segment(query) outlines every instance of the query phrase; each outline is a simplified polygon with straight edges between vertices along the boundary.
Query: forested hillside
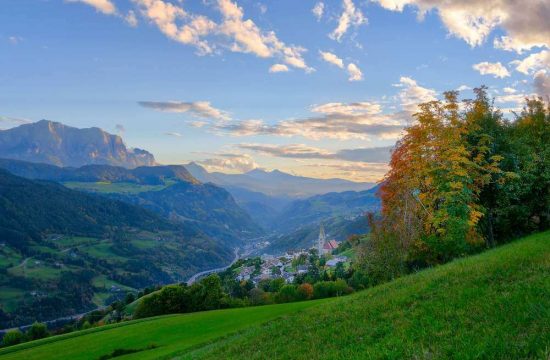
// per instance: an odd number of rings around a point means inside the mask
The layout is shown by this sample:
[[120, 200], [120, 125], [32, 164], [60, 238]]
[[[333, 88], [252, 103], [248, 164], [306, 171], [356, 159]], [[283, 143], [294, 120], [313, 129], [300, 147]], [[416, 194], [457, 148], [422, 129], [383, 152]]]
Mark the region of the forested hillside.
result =
[[210, 238], [203, 233], [191, 222], [172, 223], [154, 213], [130, 204], [68, 189], [56, 183], [31, 181], [0, 170], [0, 232], [1, 236], [0, 253], [0, 327], [9, 326], [73, 314], [101, 306], [125, 295], [127, 291], [134, 291], [149, 285], [184, 281], [195, 272], [229, 263], [233, 257], [233, 250]]

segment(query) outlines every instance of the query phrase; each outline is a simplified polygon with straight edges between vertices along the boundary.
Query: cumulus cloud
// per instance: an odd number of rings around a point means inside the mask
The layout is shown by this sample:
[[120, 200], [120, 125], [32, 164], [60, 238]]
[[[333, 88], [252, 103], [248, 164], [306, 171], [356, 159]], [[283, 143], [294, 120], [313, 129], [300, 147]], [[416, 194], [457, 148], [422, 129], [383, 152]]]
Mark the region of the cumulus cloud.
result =
[[524, 74], [532, 74], [537, 71], [543, 69], [550, 69], [550, 51], [544, 50], [538, 53], [534, 53], [521, 60], [516, 60], [511, 63], [516, 66], [516, 70]]
[[359, 81], [363, 80], [363, 75], [360, 69], [355, 64], [351, 63], [349, 64], [348, 64], [347, 68], [349, 76], [348, 80], [351, 81]]
[[399, 83], [394, 85], [394, 86], [402, 88], [402, 89], [398, 95], [398, 99], [400, 100], [401, 106], [404, 110], [410, 114], [416, 112], [418, 104], [435, 100], [437, 94], [435, 90], [423, 87], [417, 84], [415, 80], [409, 77], [401, 77]]
[[482, 63], [475, 64], [471, 67], [483, 75], [492, 75], [496, 78], [500, 78], [509, 77], [510, 74], [506, 67], [499, 62], [494, 63], [484, 62], [480, 62]]
[[287, 65], [310, 72], [315, 70], [308, 66], [303, 56], [306, 51], [303, 47], [286, 44], [279, 39], [274, 31], [264, 31], [258, 27], [254, 21], [245, 18], [243, 9], [231, 0], [217, 0], [214, 5], [221, 14], [221, 21], [217, 23], [205, 16], [190, 13], [180, 6], [161, 0], [133, 0], [139, 7], [143, 16], [157, 26], [161, 32], [173, 40], [196, 47], [200, 55], [213, 53], [216, 49], [225, 48], [233, 52], [248, 53], [263, 58], [279, 58]]
[[507, 94], [513, 94], [517, 92], [517, 90], [513, 88], [509, 87], [505, 87], [504, 89], [503, 87], [503, 91]]
[[545, 0], [516, 1], [512, 0], [376, 0], [384, 8], [394, 11], [402, 11], [405, 6], [415, 6], [419, 11], [419, 17], [423, 18], [425, 14], [431, 10], [436, 10], [442, 21], [451, 34], [466, 41], [470, 46], [478, 46], [485, 42], [492, 31], [498, 27], [505, 31], [506, 35], [495, 38], [494, 46], [501, 49], [519, 52], [538, 46], [549, 46], [550, 38], [550, 4]]
[[316, 21], [320, 21], [324, 13], [324, 8], [325, 6], [323, 2], [317, 2], [313, 8], [312, 7], [312, 12], [315, 17], [318, 20]]
[[342, 6], [343, 10], [338, 20], [338, 24], [336, 28], [329, 35], [330, 38], [337, 41], [341, 41], [342, 38], [346, 33], [350, 27], [358, 27], [363, 24], [367, 24], [367, 18], [363, 14], [360, 9], [356, 8], [356, 7], [352, 0], [342, 0]]
[[539, 70], [534, 76], [534, 80], [533, 84], [535, 92], [540, 96], [550, 96], [550, 77], [549, 73], [545, 70]]
[[213, 107], [208, 101], [188, 102], [169, 101], [168, 102], [141, 101], [137, 103], [141, 106], [163, 112], [182, 113], [189, 113], [196, 117], [226, 121], [231, 119], [230, 115], [225, 111]]
[[465, 85], [462, 85], [457, 88], [458, 91], [463, 91], [469, 90], [473, 89], [469, 86]]
[[107, 15], [113, 15], [117, 13], [117, 11], [116, 7], [112, 1], [108, 0], [65, 0], [68, 2], [77, 2], [84, 3], [93, 7], [98, 11], [103, 13]]
[[391, 154], [391, 147], [378, 147], [350, 149], [345, 149], [333, 152], [323, 149], [302, 144], [279, 145], [265, 144], [239, 144], [238, 146], [240, 149], [252, 151], [263, 154], [278, 157], [287, 158], [310, 159], [336, 159], [357, 162], [385, 163], [389, 162]]
[[283, 64], [274, 64], [269, 68], [269, 72], [272, 73], [284, 72], [288, 72], [289, 70], [288, 66], [287, 66]]
[[336, 66], [343, 69], [344, 68], [344, 64], [343, 60], [334, 54], [333, 53], [327, 52], [319, 51], [320, 54], [322, 59], [327, 62]]
[[197, 162], [206, 168], [210, 172], [220, 171], [223, 172], [229, 171], [230, 172], [238, 172], [242, 173], [247, 172], [259, 167], [252, 157], [246, 154], [217, 154], [218, 157], [207, 159]]

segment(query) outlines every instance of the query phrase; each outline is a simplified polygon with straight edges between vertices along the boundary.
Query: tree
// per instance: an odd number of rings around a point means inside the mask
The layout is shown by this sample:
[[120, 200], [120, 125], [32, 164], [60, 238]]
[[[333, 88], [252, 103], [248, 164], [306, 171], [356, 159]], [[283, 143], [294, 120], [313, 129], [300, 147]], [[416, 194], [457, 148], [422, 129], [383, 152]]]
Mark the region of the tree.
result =
[[298, 298], [302, 300], [308, 300], [312, 298], [313, 296], [313, 287], [310, 283], [305, 283], [298, 286], [297, 291]]
[[29, 330], [25, 333], [29, 340], [35, 340], [47, 337], [49, 334], [46, 324], [37, 322], [36, 322], [28, 329]]
[[279, 291], [277, 294], [276, 298], [278, 303], [282, 303], [291, 302], [298, 300], [298, 296], [297, 287], [294, 285], [287, 284], [289, 285], [284, 285]]
[[21, 343], [25, 341], [25, 337], [23, 333], [18, 329], [14, 329], [16, 330], [11, 330], [6, 332], [3, 337], [2, 340], [2, 346], [10, 346], [15, 345]]

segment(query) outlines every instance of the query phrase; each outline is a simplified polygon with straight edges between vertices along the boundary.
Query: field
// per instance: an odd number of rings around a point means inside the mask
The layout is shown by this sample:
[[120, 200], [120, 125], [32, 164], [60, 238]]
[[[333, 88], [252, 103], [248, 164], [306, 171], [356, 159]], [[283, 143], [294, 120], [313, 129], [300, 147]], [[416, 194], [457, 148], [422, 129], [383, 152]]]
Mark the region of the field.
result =
[[326, 300], [234, 309], [168, 316], [136, 321], [87, 330], [82, 332], [49, 338], [0, 350], [0, 359], [48, 360], [69, 359], [73, 360], [96, 359], [111, 352], [116, 349], [143, 349], [150, 345], [158, 346], [156, 348], [142, 351], [119, 358], [122, 359], [154, 359], [174, 356], [196, 346], [230, 334], [248, 327], [262, 323], [280, 316], [289, 316], [294, 313], [331, 301]]
[[112, 193], [135, 194], [151, 191], [160, 191], [176, 182], [169, 180], [165, 184], [157, 185], [144, 185], [132, 183], [119, 182], [115, 183], [107, 182], [65, 182], [62, 184], [69, 188], [84, 191], [103, 193]]
[[[304, 359], [437, 359], [446, 358], [469, 359], [547, 359], [550, 355], [550, 234], [546, 231], [484, 253], [421, 272], [345, 297], [327, 300], [179, 315], [143, 320], [46, 339], [0, 350], [0, 359], [95, 359], [117, 348], [143, 350], [119, 359], [177, 358], [182, 359], [276, 359], [281, 358]], [[146, 349], [149, 345], [156, 345], [155, 349]]]

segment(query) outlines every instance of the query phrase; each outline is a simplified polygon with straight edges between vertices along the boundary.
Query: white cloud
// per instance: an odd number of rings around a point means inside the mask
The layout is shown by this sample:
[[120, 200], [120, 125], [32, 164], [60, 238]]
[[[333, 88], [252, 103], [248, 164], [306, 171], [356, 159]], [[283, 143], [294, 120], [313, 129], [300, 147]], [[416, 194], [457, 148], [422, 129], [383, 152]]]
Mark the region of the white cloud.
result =
[[269, 72], [272, 73], [284, 72], [288, 72], [289, 70], [288, 66], [287, 66], [283, 64], [274, 64], [269, 68]]
[[349, 76], [348, 80], [351, 81], [359, 81], [363, 80], [363, 75], [361, 71], [355, 64], [351, 63], [349, 64], [348, 64], [347, 68]]
[[231, 119], [229, 113], [213, 107], [208, 101], [188, 102], [168, 101], [168, 102], [141, 101], [137, 103], [144, 107], [164, 112], [183, 113], [189, 112], [194, 116], [202, 118], [219, 120], [222, 121], [226, 121]]
[[367, 18], [363, 14], [360, 9], [356, 8], [352, 0], [342, 0], [343, 11], [338, 20], [338, 24], [334, 31], [330, 33], [329, 37], [337, 41], [341, 41], [342, 38], [351, 26], [358, 27], [363, 24], [367, 24]]
[[534, 76], [534, 81], [533, 85], [536, 93], [540, 96], [550, 96], [550, 76], [546, 70], [539, 70]]
[[318, 21], [320, 21], [324, 13], [324, 10], [325, 6], [323, 2], [317, 2], [313, 8], [312, 7], [312, 12], [317, 20]]
[[138, 25], [138, 21], [134, 11], [132, 10], [130, 10], [124, 18], [127, 24], [133, 27], [135, 27]]
[[501, 49], [519, 52], [530, 49], [536, 46], [550, 46], [550, 7], [547, 0], [532, 0], [526, 1], [504, 0], [374, 0], [382, 6], [393, 11], [402, 11], [404, 7], [408, 5], [417, 7], [419, 11], [419, 17], [423, 18], [428, 11], [435, 9], [443, 22], [451, 34], [466, 41], [470, 46], [478, 46], [485, 42], [491, 32], [498, 27], [503, 28], [507, 35], [495, 39], [494, 46]]
[[109, 0], [65, 0], [68, 2], [77, 2], [84, 3], [93, 7], [98, 11], [99, 11], [107, 15], [113, 15], [117, 13], [117, 10], [114, 4], [114, 3]]
[[472, 65], [472, 68], [478, 71], [482, 75], [494, 75], [495, 78], [500, 78], [509, 77], [510, 74], [506, 67], [499, 62], [494, 63], [484, 62]]
[[550, 51], [545, 50], [538, 53], [534, 53], [521, 60], [516, 60], [511, 63], [516, 66], [516, 70], [524, 74], [531, 74], [539, 70], [544, 69], [550, 69]]
[[332, 103], [327, 103], [320, 105], [316, 105], [311, 108], [311, 111], [317, 113], [328, 114], [351, 115], [349, 116], [360, 115], [374, 115], [382, 113], [382, 108], [380, 104], [375, 102], [362, 102], [348, 103], [334, 102]]
[[320, 54], [322, 59], [327, 62], [336, 66], [343, 69], [344, 68], [344, 64], [343, 60], [334, 54], [329, 52], [327, 52], [319, 51]]
[[182, 137], [182, 134], [178, 132], [165, 132], [164, 135], [176, 137]]
[[409, 77], [401, 77], [399, 84], [396, 84], [397, 87], [401, 87], [402, 89], [398, 95], [402, 107], [407, 113], [411, 114], [417, 111], [418, 104], [435, 100], [437, 94], [435, 90], [423, 87], [417, 84], [415, 80]]
[[462, 85], [457, 88], [458, 91], [463, 91], [469, 90], [473, 89], [469, 86], [465, 85]]
[[213, 172], [217, 171], [222, 172], [237, 172], [242, 173], [247, 172], [259, 167], [252, 157], [246, 154], [218, 154], [218, 157], [214, 158], [207, 159], [197, 162], [206, 168], [209, 172]]
[[513, 94], [517, 92], [517, 90], [513, 88], [509, 87], [505, 87], [504, 89], [503, 87], [503, 91], [507, 94]]
[[263, 31], [250, 19], [245, 19], [243, 9], [231, 0], [217, 0], [214, 4], [222, 16], [221, 20], [218, 24], [206, 16], [192, 14], [180, 7], [169, 2], [161, 0], [133, 0], [139, 7], [142, 15], [156, 25], [163, 34], [176, 41], [197, 47], [199, 55], [214, 53], [215, 49], [225, 48], [233, 52], [248, 53], [263, 58], [279, 58], [286, 64], [310, 72], [315, 70], [307, 65], [303, 55], [307, 50], [303, 47], [288, 45], [281, 41], [273, 31]]

